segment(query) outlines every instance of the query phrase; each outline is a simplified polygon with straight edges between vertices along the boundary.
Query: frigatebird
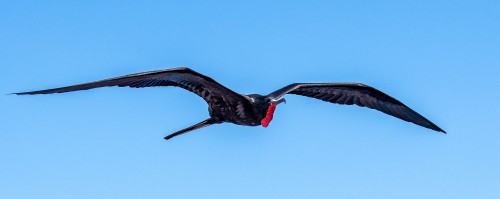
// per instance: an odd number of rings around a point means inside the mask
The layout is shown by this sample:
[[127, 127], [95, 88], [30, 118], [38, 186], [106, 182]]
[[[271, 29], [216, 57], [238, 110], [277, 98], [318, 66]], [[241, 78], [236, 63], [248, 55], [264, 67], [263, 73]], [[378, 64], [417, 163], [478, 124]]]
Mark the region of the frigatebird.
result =
[[178, 135], [215, 124], [227, 122], [239, 125], [267, 127], [271, 121], [277, 105], [285, 101], [284, 94], [302, 95], [337, 104], [356, 105], [377, 110], [403, 120], [440, 132], [446, 133], [445, 131], [424, 117], [394, 98], [372, 87], [359, 83], [293, 83], [266, 95], [253, 94], [247, 95], [237, 93], [217, 82], [211, 78], [185, 67], [174, 68], [133, 74], [92, 82], [57, 88], [36, 91], [13, 93], [19, 95], [27, 95], [60, 93], [104, 87], [116, 86], [137, 88], [161, 86], [177, 86], [192, 92], [201, 97], [208, 103], [209, 118], [199, 123], [166, 136], [166, 140]]

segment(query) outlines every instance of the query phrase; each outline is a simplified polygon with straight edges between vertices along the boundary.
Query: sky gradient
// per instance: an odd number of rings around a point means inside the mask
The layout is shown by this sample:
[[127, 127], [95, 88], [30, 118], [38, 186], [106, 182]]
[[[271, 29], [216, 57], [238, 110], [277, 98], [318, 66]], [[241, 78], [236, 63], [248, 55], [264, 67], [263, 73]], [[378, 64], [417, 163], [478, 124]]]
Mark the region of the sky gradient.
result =
[[239, 126], [231, 124], [215, 125], [164, 141], [164, 136], [208, 118], [207, 106], [200, 97], [179, 88], [106, 88], [62, 94], [30, 96], [0, 95], [0, 198], [10, 199], [149, 198], [348, 198], [500, 198], [500, 109], [498, 105], [500, 80], [500, 1], [293, 1], [133, 1], [0, 1], [0, 85], [0, 92], [5, 94], [64, 86], [139, 72], [185, 66], [211, 77], [237, 92], [266, 94], [293, 82], [360, 82], [374, 87], [398, 99], [447, 131], [447, 135], [429, 130], [370, 109], [332, 104], [300, 96], [286, 95], [287, 103], [279, 105], [268, 128]]

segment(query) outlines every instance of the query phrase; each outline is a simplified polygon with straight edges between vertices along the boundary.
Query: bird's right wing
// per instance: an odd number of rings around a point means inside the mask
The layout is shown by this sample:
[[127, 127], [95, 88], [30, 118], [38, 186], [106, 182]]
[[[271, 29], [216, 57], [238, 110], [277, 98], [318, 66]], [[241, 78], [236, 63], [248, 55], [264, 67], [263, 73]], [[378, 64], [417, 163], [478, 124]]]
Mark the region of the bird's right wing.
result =
[[394, 98], [376, 89], [366, 85], [357, 83], [295, 83], [282, 88], [269, 94], [268, 97], [273, 99], [277, 99], [286, 94], [295, 94], [314, 98], [333, 103], [350, 105], [355, 104], [362, 107], [366, 107], [380, 111], [406, 121], [437, 131], [445, 133], [446, 132], [424, 117]]
[[238, 100], [246, 100], [244, 97], [220, 84], [211, 78], [196, 72], [188, 68], [174, 68], [170, 69], [161, 70], [139, 73], [113, 78], [87, 83], [51, 89], [26, 92], [13, 93], [19, 95], [49, 94], [56, 93], [60, 93], [90, 89], [102, 87], [108, 87], [113, 86], [139, 88], [145, 87], [166, 86], [175, 86], [183, 88], [198, 95], [208, 102], [215, 100], [233, 101]]

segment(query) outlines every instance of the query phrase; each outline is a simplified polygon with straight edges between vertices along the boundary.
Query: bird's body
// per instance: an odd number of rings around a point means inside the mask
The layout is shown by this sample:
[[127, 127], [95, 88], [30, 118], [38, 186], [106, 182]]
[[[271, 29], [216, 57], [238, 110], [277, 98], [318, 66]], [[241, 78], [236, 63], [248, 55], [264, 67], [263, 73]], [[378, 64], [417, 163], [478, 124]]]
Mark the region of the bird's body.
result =
[[442, 129], [408, 107], [402, 103], [386, 94], [371, 87], [357, 83], [299, 83], [291, 84], [271, 93], [267, 95], [252, 94], [248, 95], [239, 94], [220, 84], [211, 78], [196, 72], [188, 68], [175, 68], [169, 69], [133, 74], [99, 81], [52, 89], [27, 92], [14, 93], [19, 95], [34, 94], [44, 94], [59, 93], [91, 89], [100, 87], [115, 86], [125, 87], [124, 86], [137, 88], [159, 86], [175, 86], [183, 88], [200, 96], [207, 102], [210, 118], [192, 126], [165, 137], [165, 139], [169, 139], [177, 135], [214, 124], [223, 123], [225, 122], [248, 126], [256, 126], [261, 125], [266, 128], [273, 118], [273, 114], [277, 105], [285, 101], [282, 96], [286, 94], [295, 94], [314, 98], [333, 103], [350, 105], [354, 104], [360, 106], [375, 109], [406, 121], [414, 123], [418, 125], [445, 133]]

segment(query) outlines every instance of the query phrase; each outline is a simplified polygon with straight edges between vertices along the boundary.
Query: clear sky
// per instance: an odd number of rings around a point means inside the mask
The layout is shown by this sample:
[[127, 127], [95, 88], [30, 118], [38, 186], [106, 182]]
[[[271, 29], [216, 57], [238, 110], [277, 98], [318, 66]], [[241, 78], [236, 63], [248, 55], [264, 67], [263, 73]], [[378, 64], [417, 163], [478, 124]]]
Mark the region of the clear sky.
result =
[[500, 80], [500, 1], [433, 1], [397, 1], [16, 1], [0, 1], [0, 94], [64, 86], [133, 73], [182, 66], [186, 66], [211, 77], [239, 93], [267, 93], [293, 82], [362, 82], [390, 94], [437, 124], [450, 134], [444, 135], [369, 109], [352, 106], [341, 106], [299, 96], [286, 96], [287, 104], [279, 105], [269, 128], [222, 124], [199, 130], [165, 141], [162, 137], [208, 118], [207, 106], [202, 99], [180, 88], [106, 88], [62, 94], [31, 96], [0, 95], [0, 198], [8, 199], [169, 198], [260, 198], [384, 198], [500, 198], [500, 109], [498, 105]]

